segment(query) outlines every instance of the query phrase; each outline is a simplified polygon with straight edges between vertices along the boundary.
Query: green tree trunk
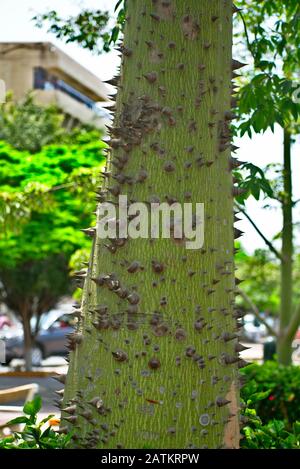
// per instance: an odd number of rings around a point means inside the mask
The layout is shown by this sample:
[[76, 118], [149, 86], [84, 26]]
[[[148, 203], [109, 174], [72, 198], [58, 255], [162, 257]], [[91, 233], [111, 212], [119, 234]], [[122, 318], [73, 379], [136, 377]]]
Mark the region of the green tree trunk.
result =
[[141, 448], [237, 448], [239, 444], [238, 399], [238, 365], [242, 364], [238, 356], [236, 313], [234, 309], [233, 218], [233, 195], [231, 170], [238, 162], [230, 157], [231, 84], [232, 70], [241, 64], [232, 61], [232, 3], [228, 0], [195, 0], [153, 1], [129, 0], [124, 40], [122, 65], [111, 144], [111, 165], [112, 176], [107, 184], [109, 197], [115, 202], [119, 193], [128, 195], [129, 201], [192, 202], [205, 203], [205, 241], [202, 249], [188, 251], [182, 239], [128, 239], [127, 243], [94, 239], [94, 247], [85, 284], [79, 331], [71, 338], [71, 358], [64, 399], [61, 431], [74, 430], [74, 447]]
[[284, 167], [283, 171], [284, 191], [282, 206], [283, 219], [282, 240], [282, 254], [283, 260], [281, 264], [281, 295], [280, 318], [280, 335], [278, 341], [278, 359], [280, 364], [288, 365], [291, 361], [291, 355], [292, 351], [290, 338], [287, 337], [286, 332], [288, 326], [291, 320], [292, 314], [292, 295], [293, 273], [293, 220], [292, 211], [293, 207], [292, 196], [292, 182], [291, 159], [291, 132], [285, 128], [284, 133]]

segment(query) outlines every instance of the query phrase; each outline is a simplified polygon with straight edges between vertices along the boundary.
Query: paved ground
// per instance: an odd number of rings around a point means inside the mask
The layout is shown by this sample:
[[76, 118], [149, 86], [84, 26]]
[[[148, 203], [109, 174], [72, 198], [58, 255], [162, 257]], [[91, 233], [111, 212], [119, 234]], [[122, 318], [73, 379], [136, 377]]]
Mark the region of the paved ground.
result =
[[[53, 403], [54, 399], [56, 399], [59, 397], [55, 394], [55, 390], [62, 389], [62, 384], [57, 381], [51, 377], [40, 378], [34, 377], [7, 377], [5, 376], [0, 378], [0, 389], [5, 389], [11, 387], [18, 386], [26, 384], [34, 383], [38, 384], [39, 388], [39, 394], [41, 395], [43, 402], [43, 406], [42, 411], [51, 413], [58, 410]], [[24, 402], [11, 402], [10, 405], [22, 405]]]

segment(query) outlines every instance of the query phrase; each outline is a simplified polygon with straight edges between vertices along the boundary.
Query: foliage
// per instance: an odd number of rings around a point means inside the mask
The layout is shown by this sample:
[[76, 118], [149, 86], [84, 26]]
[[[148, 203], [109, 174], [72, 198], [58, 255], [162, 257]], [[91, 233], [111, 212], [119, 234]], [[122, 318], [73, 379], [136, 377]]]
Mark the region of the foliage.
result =
[[[300, 105], [295, 99], [295, 91], [299, 84], [298, 74], [300, 62], [299, 48], [300, 42], [299, 26], [300, 10], [299, 2], [292, 0], [263, 0], [259, 3], [254, 0], [248, 0], [245, 9], [245, 0], [238, 0], [236, 3], [241, 9], [237, 18], [237, 39], [245, 46], [244, 60], [251, 65], [243, 72], [243, 76], [237, 79], [239, 90], [237, 96], [237, 106], [235, 111], [238, 123], [233, 133], [243, 136], [246, 132], [251, 138], [253, 132], [257, 133], [264, 132], [268, 129], [274, 130], [275, 123], [284, 128], [297, 131], [297, 123], [300, 113]], [[239, 186], [245, 192], [238, 197], [238, 202], [243, 204], [250, 194], [258, 201], [261, 193], [270, 198], [276, 198], [273, 186], [266, 178], [263, 171], [250, 163], [241, 166], [240, 171], [236, 171], [235, 176]], [[244, 177], [245, 169], [250, 170]], [[244, 31], [240, 31], [242, 23]]]
[[260, 200], [260, 196], [274, 198], [274, 192], [270, 181], [266, 178], [265, 173], [262, 169], [251, 163], [243, 163], [238, 170], [233, 171], [233, 175], [238, 186], [243, 193], [234, 198], [236, 201], [242, 205], [244, 205], [246, 200], [252, 195], [256, 200]]
[[[259, 392], [255, 386], [245, 388], [244, 397], [247, 406], [243, 412], [243, 418], [247, 420], [247, 425], [243, 427], [242, 432], [241, 448], [246, 449], [300, 449], [300, 421], [294, 422], [291, 429], [288, 429], [286, 423], [282, 420], [273, 419], [264, 424], [253, 407], [258, 403], [262, 401], [269, 396], [271, 391]], [[27, 402], [23, 408], [23, 415], [16, 418], [8, 422], [7, 425], [16, 425], [25, 424], [24, 428], [20, 431], [14, 431], [12, 435], [0, 439], [0, 449], [62, 449], [67, 448], [73, 433], [62, 434], [52, 429], [52, 424], [57, 425], [59, 422], [54, 418], [53, 420], [54, 415], [49, 415], [38, 422], [38, 412], [40, 411], [42, 402], [40, 397], [36, 396], [33, 401]]]
[[299, 74], [300, 56], [299, 52], [300, 38], [300, 3], [296, 0], [263, 0], [259, 2], [252, 0], [237, 0], [237, 6], [243, 10], [238, 13], [244, 27], [242, 40], [247, 49], [245, 53], [246, 61], [250, 60], [250, 66], [239, 80], [240, 87], [237, 99], [237, 117], [239, 121], [238, 133], [242, 136], [247, 132], [251, 139], [253, 133], [265, 132], [268, 128], [274, 131], [275, 125], [279, 125], [283, 129], [284, 141], [283, 149], [284, 157], [284, 163], [281, 169], [281, 176], [271, 186], [273, 193], [265, 192], [267, 196], [280, 201], [283, 218], [283, 227], [278, 236], [282, 236], [282, 251], [279, 255], [270, 241], [264, 240], [281, 261], [281, 272], [280, 325], [278, 340], [278, 359], [283, 362], [288, 363], [290, 359], [290, 342], [299, 324], [299, 315], [292, 310], [292, 301], [293, 257], [294, 253], [292, 211], [294, 205], [292, 189], [291, 158], [291, 149], [293, 141], [291, 134], [299, 132], [300, 103], [294, 94], [297, 88], [299, 92]]
[[240, 445], [244, 449], [300, 449], [300, 414], [299, 410], [300, 392], [300, 368], [296, 366], [283, 366], [271, 361], [261, 365], [253, 364], [246, 367], [241, 371], [246, 379], [246, 383], [243, 387], [241, 393], [242, 401], [245, 407], [242, 413], [242, 417], [245, 424], [241, 431], [243, 438]]
[[288, 429], [284, 421], [275, 419], [270, 421], [264, 425], [254, 409], [247, 409], [245, 415], [249, 420], [247, 425], [242, 430], [242, 434], [244, 437], [241, 441], [241, 449], [300, 449], [300, 422], [298, 421], [294, 422], [292, 429]]
[[[278, 261], [271, 255], [269, 251], [262, 249], [256, 249], [252, 255], [247, 254], [244, 250], [240, 250], [236, 255], [235, 261], [238, 269], [237, 276], [244, 280], [242, 284], [243, 291], [248, 295], [259, 310], [276, 315], [278, 313], [280, 298], [279, 300], [280, 291], [279, 287], [280, 283], [280, 270]], [[241, 298], [239, 297], [236, 299], [247, 309], [247, 305], [243, 303]]]
[[[240, 248], [235, 257], [235, 262], [237, 269], [237, 277], [243, 280], [242, 285], [243, 290], [261, 312], [275, 316], [278, 316], [280, 301], [280, 264], [277, 258], [269, 251], [265, 249], [256, 249], [253, 254], [248, 254], [241, 246], [237, 246]], [[300, 255], [296, 254], [294, 259], [295, 273], [293, 283], [293, 297], [295, 305], [299, 304], [300, 300]], [[237, 298], [237, 304], [241, 306], [247, 311], [248, 305], [239, 295]]]
[[55, 9], [45, 13], [36, 15], [33, 19], [38, 27], [43, 27], [45, 23], [49, 23], [48, 32], [54, 34], [56, 38], [63, 39], [68, 43], [76, 43], [84, 48], [99, 54], [103, 51], [107, 52], [111, 49], [111, 45], [115, 44], [124, 25], [126, 10], [126, 0], [117, 0], [114, 12], [118, 11], [116, 20], [114, 26], [111, 25], [109, 15], [107, 11], [88, 9], [84, 9], [78, 14], [70, 17], [66, 19], [59, 16]]
[[300, 44], [300, 5], [298, 0], [263, 0], [259, 2], [252, 0], [247, 1], [247, 8], [243, 8], [245, 4], [244, 0], [239, 0], [235, 3], [242, 9], [240, 16], [245, 26], [244, 38], [247, 47], [246, 60], [253, 60], [253, 65], [243, 77], [239, 94], [237, 113], [242, 120], [239, 128], [241, 136], [247, 132], [251, 138], [252, 132], [265, 132], [269, 127], [273, 130], [276, 123], [283, 127], [288, 127], [297, 122], [300, 112], [300, 104], [295, 102], [294, 95], [295, 90], [299, 85], [299, 79], [298, 75], [300, 60], [299, 48]]
[[[6, 241], [14, 220], [18, 223], [30, 220], [30, 214], [34, 213], [34, 220], [37, 224], [42, 220], [46, 223], [51, 215], [56, 219], [54, 227], [59, 225], [70, 226], [75, 222], [75, 213], [79, 215], [78, 227], [93, 206], [93, 191], [97, 185], [99, 178], [99, 169], [103, 163], [102, 151], [104, 145], [93, 133], [78, 134], [78, 141], [74, 140], [72, 144], [51, 145], [44, 147], [42, 151], [33, 155], [25, 151], [17, 151], [5, 142], [0, 142], [0, 159], [1, 163], [0, 174], [0, 221], [6, 230]], [[78, 197], [91, 202], [84, 205], [84, 210], [80, 210]], [[18, 230], [27, 229], [21, 225]], [[8, 199], [14, 203], [7, 204]], [[46, 249], [46, 242], [43, 248]], [[44, 236], [40, 232], [40, 237]]]
[[[75, 248], [86, 245], [85, 236], [79, 231], [91, 222], [91, 215], [94, 205], [94, 191], [99, 181], [99, 172], [104, 160], [102, 153], [104, 146], [99, 140], [93, 140], [87, 143], [68, 145], [52, 145], [44, 147], [42, 151], [33, 155], [15, 150], [5, 142], [0, 142], [0, 198], [3, 193], [11, 195], [23, 193], [27, 193], [29, 187], [34, 184], [42, 186], [48, 197], [46, 204], [39, 204], [39, 200], [35, 200], [29, 221], [27, 216], [25, 223], [19, 225], [17, 231], [10, 229], [9, 218], [12, 213], [2, 214], [2, 221], [7, 231], [0, 238], [1, 265], [12, 269], [20, 262], [29, 260], [42, 259], [51, 254], [67, 253], [69, 255], [73, 253]], [[20, 212], [18, 221], [24, 221]]]
[[[22, 318], [23, 324], [28, 324], [30, 317], [34, 315], [38, 317], [55, 305], [61, 295], [70, 293], [72, 289], [69, 277], [69, 257], [78, 249], [90, 246], [90, 242], [80, 230], [89, 226], [92, 221], [94, 206], [94, 192], [99, 182], [99, 171], [104, 162], [103, 152], [104, 144], [91, 133], [80, 133], [73, 144], [60, 144], [46, 146], [39, 152], [34, 154], [24, 151], [15, 150], [5, 142], [0, 142], [0, 200], [2, 229], [0, 237], [0, 274], [1, 282], [0, 295], [3, 302]], [[4, 204], [8, 197], [15, 201], [14, 209]], [[30, 204], [23, 207], [22, 203], [29, 193], [31, 197]], [[42, 188], [40, 197], [33, 197]], [[33, 194], [28, 188], [36, 188]]]
[[14, 425], [25, 424], [24, 428], [20, 431], [15, 431], [12, 436], [8, 436], [0, 440], [0, 449], [63, 449], [67, 447], [72, 435], [71, 431], [67, 435], [58, 433], [52, 429], [52, 421], [54, 416], [50, 415], [38, 422], [38, 412], [40, 411], [42, 403], [40, 396], [36, 396], [32, 401], [25, 403], [23, 410], [24, 415], [9, 421], [7, 425]]
[[23, 223], [29, 220], [32, 212], [42, 213], [47, 211], [52, 201], [52, 197], [48, 185], [32, 182], [27, 184], [21, 192], [12, 192], [5, 189], [0, 191], [0, 225], [3, 229], [3, 231], [10, 230], [17, 230], [20, 223]]
[[[260, 311], [265, 311], [274, 314], [278, 314], [280, 289], [280, 268], [279, 263], [275, 257], [267, 250], [263, 249], [256, 249], [252, 255], [249, 254], [241, 248], [236, 255], [236, 265], [238, 269], [237, 276], [243, 279], [242, 288], [253, 301]], [[300, 268], [300, 255], [295, 255], [295, 269], [296, 271], [294, 279], [295, 303], [300, 302], [300, 277], [298, 269]]]
[[246, 383], [241, 390], [241, 395], [247, 405], [253, 407], [256, 411], [265, 426], [269, 420], [284, 420], [288, 429], [292, 428], [293, 422], [300, 421], [300, 367], [293, 365], [286, 366], [280, 365], [273, 361], [267, 361], [264, 365], [252, 364], [246, 367], [243, 372], [247, 379]]
[[89, 143], [97, 140], [101, 137], [101, 132], [88, 124], [82, 124], [78, 127], [73, 128], [71, 131], [63, 127], [64, 116], [55, 105], [44, 106], [37, 104], [34, 100], [34, 96], [30, 91], [24, 99], [18, 102], [14, 102], [12, 94], [8, 94], [5, 102], [0, 107], [0, 139], [12, 145], [15, 149], [32, 153], [40, 152], [43, 147], [50, 144], [62, 144], [71, 145], [75, 143], [80, 144]]
[[32, 153], [40, 151], [42, 147], [58, 140], [62, 137], [63, 131], [61, 126], [63, 121], [63, 116], [54, 105], [45, 107], [42, 107], [34, 103], [33, 96], [29, 93], [23, 101], [16, 103], [12, 100], [12, 96], [8, 96], [6, 102], [0, 106], [0, 140], [5, 140], [18, 150], [26, 150]]

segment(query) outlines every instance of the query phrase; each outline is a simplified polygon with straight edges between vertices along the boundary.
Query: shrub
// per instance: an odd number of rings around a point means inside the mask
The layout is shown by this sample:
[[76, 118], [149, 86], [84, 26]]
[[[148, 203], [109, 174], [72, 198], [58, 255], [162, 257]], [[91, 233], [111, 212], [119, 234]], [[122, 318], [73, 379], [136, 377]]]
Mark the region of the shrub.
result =
[[256, 414], [256, 410], [247, 408], [244, 414], [249, 418], [249, 422], [242, 430], [242, 434], [244, 437], [241, 441], [241, 449], [300, 449], [300, 422], [298, 421], [294, 423], [291, 430], [288, 429], [286, 423], [281, 420], [272, 420], [264, 425], [261, 420]]
[[241, 447], [245, 449], [300, 449], [300, 411], [299, 407], [300, 395], [300, 368], [296, 366], [282, 366], [270, 361], [262, 365], [253, 364], [244, 368], [242, 372], [245, 377], [246, 382], [241, 391], [242, 401], [245, 407], [242, 418], [245, 424], [241, 431], [243, 438], [241, 441]]
[[23, 410], [24, 415], [21, 416], [9, 421], [7, 425], [14, 425], [25, 424], [24, 428], [20, 431], [16, 431], [11, 435], [0, 439], [0, 449], [61, 449], [66, 448], [70, 440], [72, 433], [61, 434], [53, 430], [51, 426], [51, 420], [55, 415], [49, 415], [37, 423], [37, 415], [41, 408], [42, 402], [40, 396], [36, 396], [33, 401], [28, 402], [24, 405]]
[[275, 362], [269, 361], [262, 365], [252, 364], [244, 368], [243, 373], [247, 380], [241, 391], [241, 395], [246, 403], [255, 393], [259, 398], [255, 398], [255, 403], [251, 404], [261, 419], [263, 424], [267, 424], [271, 420], [285, 420], [287, 428], [291, 430], [294, 422], [300, 421], [300, 367], [293, 365], [287, 366], [279, 365]]

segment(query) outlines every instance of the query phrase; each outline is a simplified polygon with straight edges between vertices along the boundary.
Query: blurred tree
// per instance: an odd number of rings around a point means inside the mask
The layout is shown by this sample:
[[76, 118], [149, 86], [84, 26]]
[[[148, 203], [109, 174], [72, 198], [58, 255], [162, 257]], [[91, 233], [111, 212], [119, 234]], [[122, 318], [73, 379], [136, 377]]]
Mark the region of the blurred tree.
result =
[[[0, 222], [2, 226], [0, 237], [0, 261], [1, 301], [5, 302], [20, 318], [24, 326], [27, 368], [30, 368], [30, 353], [31, 341], [29, 321], [32, 316], [48, 311], [57, 301], [61, 295], [71, 291], [68, 262], [71, 256], [77, 249], [89, 246], [89, 243], [81, 229], [91, 224], [94, 207], [94, 192], [99, 182], [99, 171], [104, 161], [102, 150], [105, 145], [99, 139], [95, 140], [95, 132], [87, 133], [80, 132], [71, 144], [60, 144], [46, 146], [38, 153], [32, 154], [26, 151], [15, 150], [6, 142], [0, 141]], [[15, 202], [6, 205], [7, 200]], [[26, 206], [22, 207], [26, 197]]]
[[[241, 86], [239, 91], [237, 113], [240, 120], [239, 131], [240, 135], [247, 133], [251, 137], [253, 133], [264, 132], [268, 129], [274, 130], [275, 124], [281, 125], [283, 133], [283, 151], [282, 190], [266, 194], [277, 200], [282, 207], [283, 225], [281, 234], [282, 246], [281, 252], [277, 251], [269, 240], [264, 239], [273, 252], [280, 261], [281, 274], [280, 279], [280, 329], [277, 346], [279, 361], [284, 364], [289, 364], [291, 360], [291, 344], [300, 322], [300, 305], [296, 306], [293, 300], [293, 260], [295, 249], [293, 239], [293, 207], [297, 204], [293, 200], [291, 159], [291, 148], [293, 141], [293, 135], [299, 131], [299, 123], [300, 107], [299, 100], [295, 98], [295, 91], [299, 84], [300, 56], [300, 4], [298, 0], [263, 0], [259, 2], [252, 0], [237, 0], [237, 6], [241, 8], [239, 14], [245, 29], [242, 34], [246, 60], [250, 60], [250, 66], [240, 81]], [[258, 200], [260, 193], [254, 185], [252, 190], [237, 199], [241, 204], [251, 193]], [[240, 172], [235, 172], [241, 188], [246, 185]], [[262, 234], [258, 227], [252, 223], [261, 236]]]
[[[48, 311], [55, 306], [61, 296], [71, 294], [74, 288], [70, 282], [68, 264], [68, 257], [69, 253], [56, 253], [40, 259], [30, 259], [23, 261], [17, 262], [12, 266], [7, 266], [0, 262], [0, 301], [13, 311], [22, 322], [24, 337], [26, 370], [30, 369], [31, 365], [31, 349], [34, 338], [39, 329], [39, 320], [42, 314]], [[32, 317], [36, 318], [34, 330], [33, 330], [30, 323]]]
[[22, 101], [15, 102], [11, 93], [7, 95], [6, 102], [0, 105], [0, 139], [9, 143], [15, 148], [19, 150], [25, 150], [31, 153], [39, 152], [43, 146], [53, 143], [60, 143], [71, 144], [75, 141], [79, 143], [90, 142], [100, 138], [102, 132], [87, 124], [82, 124], [69, 130], [64, 127], [64, 116], [61, 112], [55, 105], [41, 106], [34, 101], [34, 95], [30, 91]]
[[[259, 311], [268, 313], [277, 317], [280, 301], [280, 266], [277, 258], [267, 250], [262, 249], [258, 249], [254, 251], [253, 255], [249, 255], [242, 248], [236, 255], [236, 265], [238, 269], [237, 274], [239, 278], [243, 278], [243, 290], [257, 307]], [[249, 305], [245, 302], [243, 302], [243, 307], [247, 310]]]

